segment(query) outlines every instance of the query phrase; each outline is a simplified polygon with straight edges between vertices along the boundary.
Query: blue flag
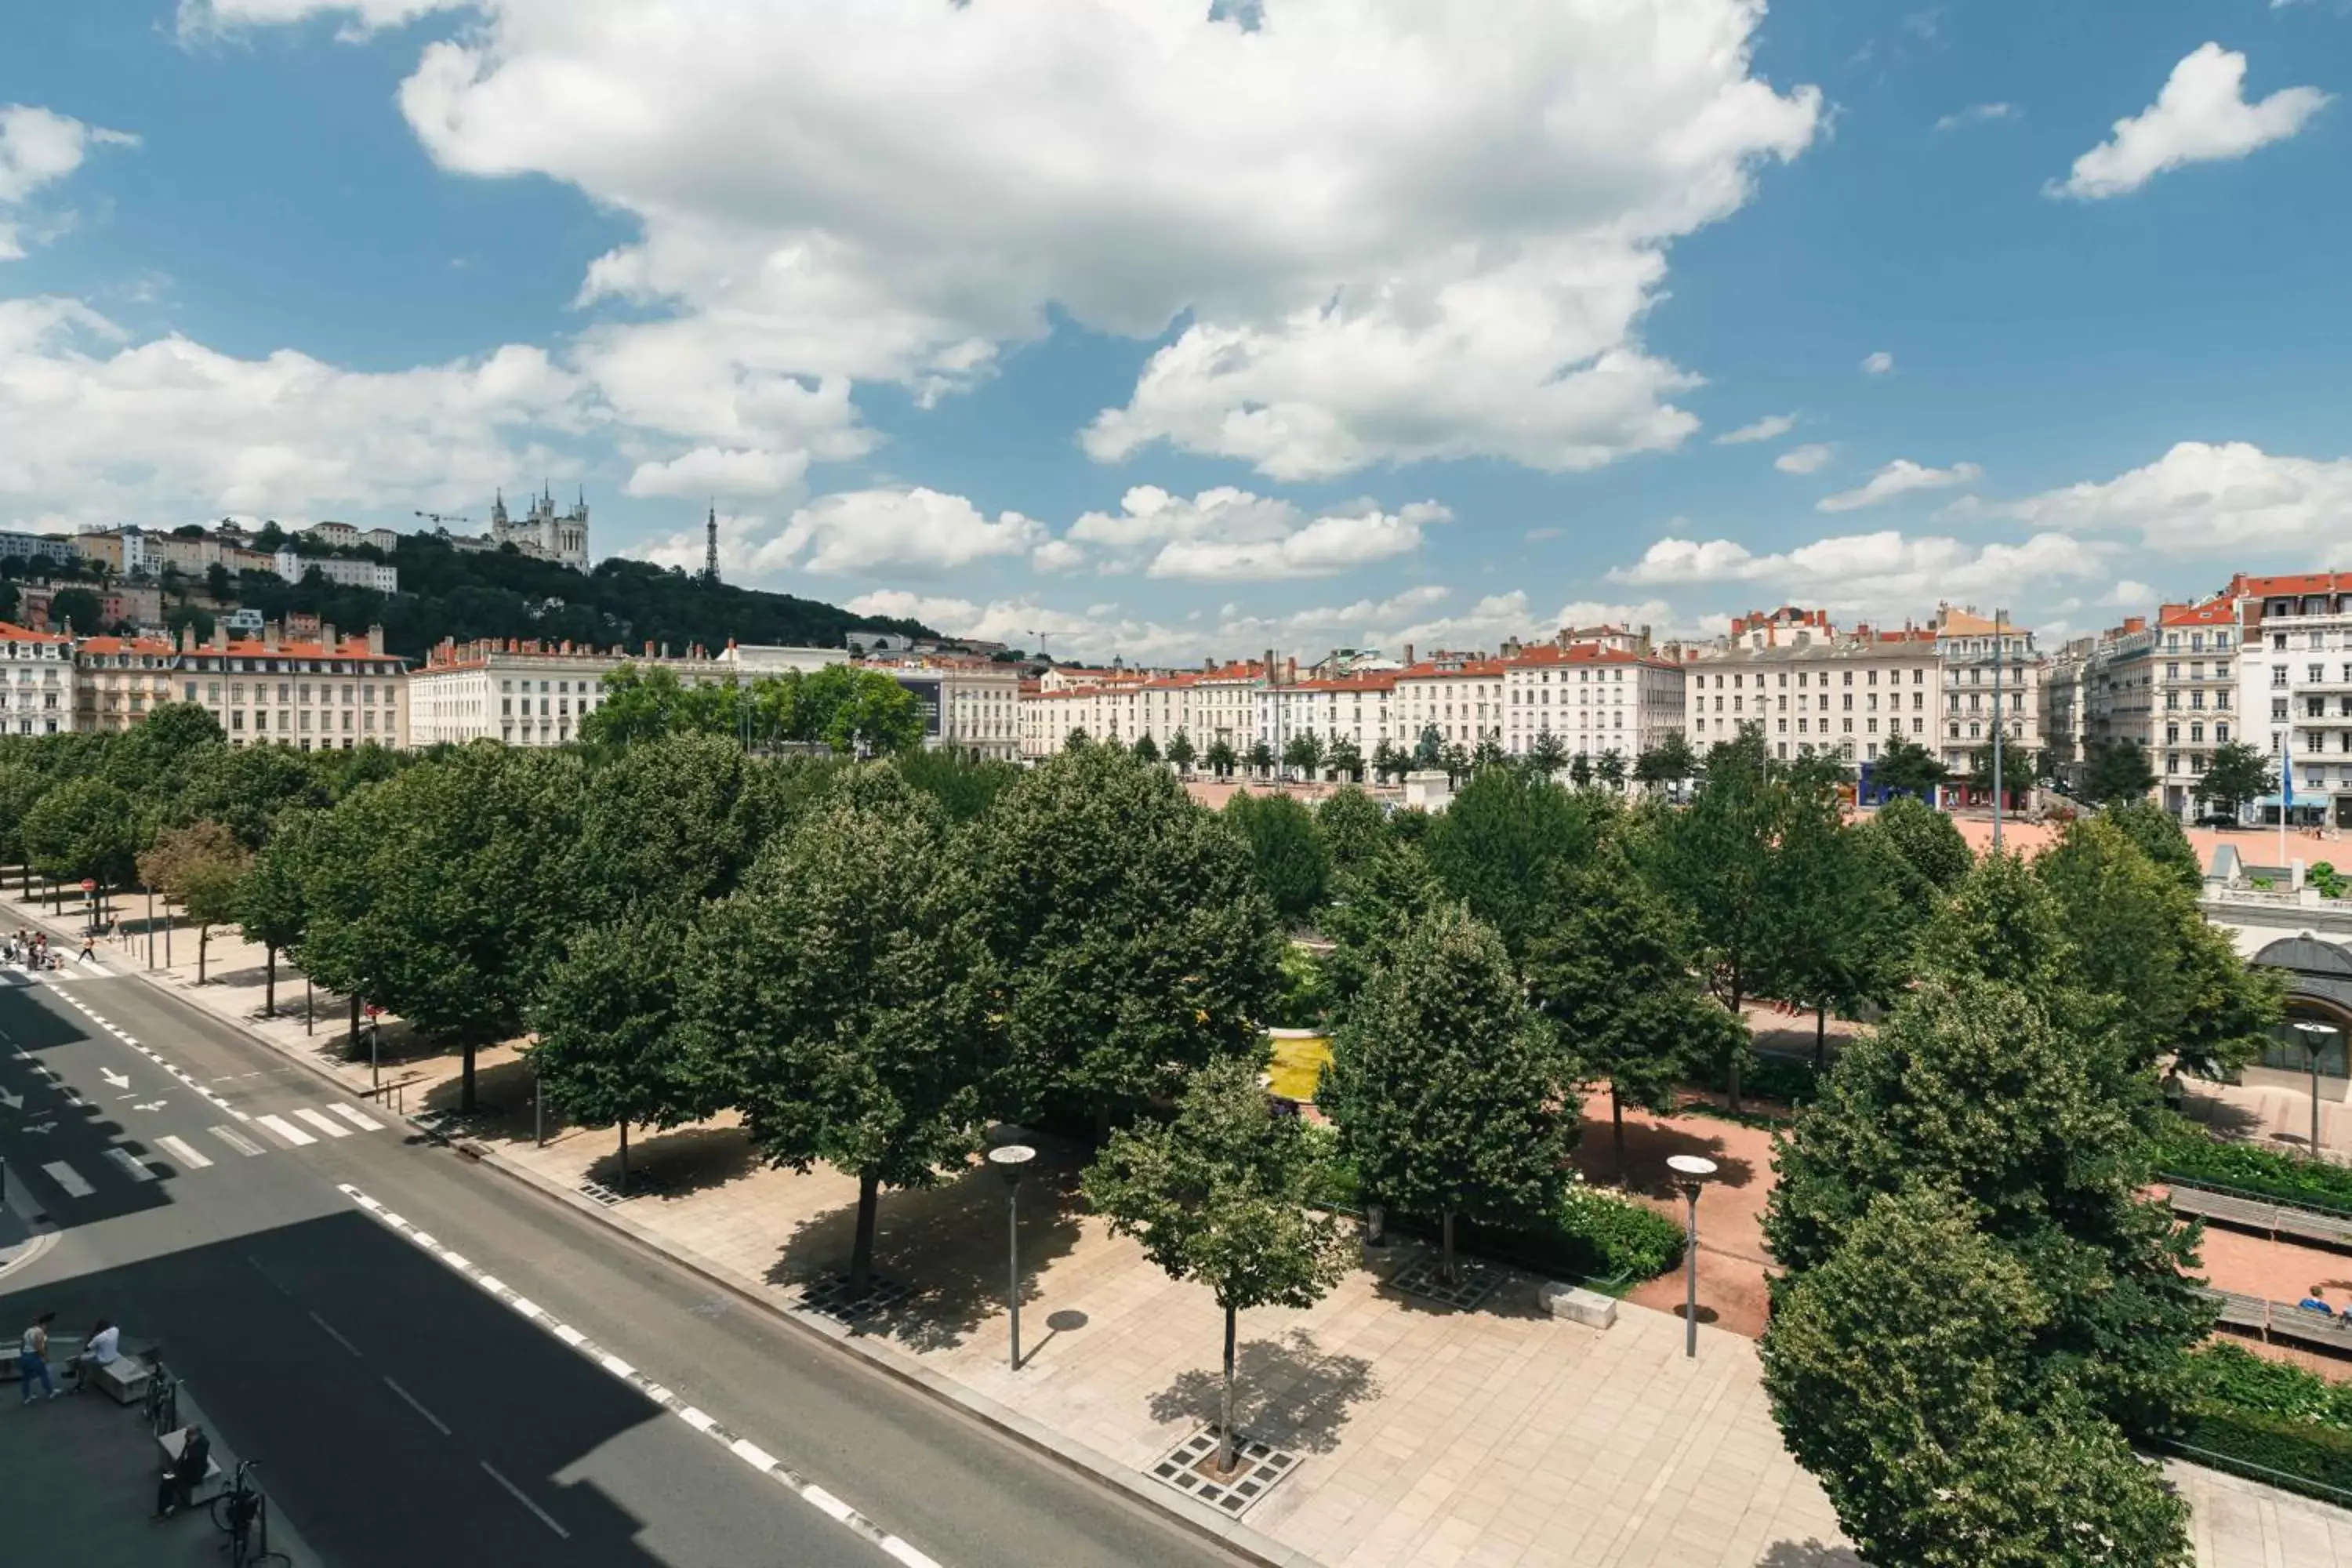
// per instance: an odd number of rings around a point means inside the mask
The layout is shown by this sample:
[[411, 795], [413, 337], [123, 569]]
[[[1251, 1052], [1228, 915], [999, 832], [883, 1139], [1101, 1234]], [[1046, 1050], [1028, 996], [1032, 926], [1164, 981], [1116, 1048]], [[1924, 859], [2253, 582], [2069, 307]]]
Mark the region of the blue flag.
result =
[[2290, 730], [2283, 738], [2283, 763], [2281, 779], [2283, 805], [2282, 821], [2285, 820], [2285, 814], [2291, 813], [2294, 801], [2292, 775], [2292, 734]]

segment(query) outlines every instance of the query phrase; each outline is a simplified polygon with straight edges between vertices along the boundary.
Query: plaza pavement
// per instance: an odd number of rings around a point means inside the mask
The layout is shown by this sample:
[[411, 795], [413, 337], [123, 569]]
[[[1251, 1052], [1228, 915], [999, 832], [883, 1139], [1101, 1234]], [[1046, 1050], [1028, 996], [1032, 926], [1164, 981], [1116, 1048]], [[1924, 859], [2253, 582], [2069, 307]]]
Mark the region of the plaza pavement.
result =
[[[1579, 1568], [1853, 1568], [1826, 1498], [1782, 1447], [1760, 1387], [1753, 1342], [1701, 1321], [1697, 1359], [1685, 1360], [1678, 1318], [1629, 1302], [1606, 1331], [1549, 1320], [1536, 1310], [1534, 1279], [1513, 1276], [1475, 1311], [1433, 1307], [1385, 1288], [1411, 1246], [1374, 1253], [1315, 1310], [1251, 1311], [1241, 1320], [1242, 1425], [1303, 1459], [1242, 1521], [1308, 1562], [1355, 1568], [1383, 1564], [1575, 1564]], [[977, 1170], [937, 1190], [884, 1195], [876, 1267], [912, 1290], [908, 1304], [861, 1327], [852, 1342], [1066, 1454], [1139, 1473], [1215, 1409], [1219, 1316], [1205, 1289], [1173, 1283], [1076, 1204], [1072, 1159], [1048, 1148], [1022, 1194], [1024, 1368], [1005, 1367], [1005, 1198], [1001, 1182]], [[802, 1284], [846, 1260], [855, 1184], [827, 1169], [803, 1175], [761, 1168], [724, 1121], [632, 1141], [633, 1194], [605, 1212], [680, 1258], [789, 1313]], [[2352, 1568], [2352, 1514], [2189, 1467], [2169, 1467], [2196, 1510], [2198, 1562], [2215, 1567]], [[614, 1133], [555, 1127], [534, 1147], [528, 1073], [504, 1047], [479, 1058], [485, 1115], [469, 1134], [494, 1164], [580, 1202], [582, 1183], [617, 1186]], [[193, 941], [181, 934], [172, 990], [354, 1086], [367, 1083], [367, 1062], [343, 1063], [341, 1005], [322, 996], [314, 1037], [304, 1034], [300, 980], [280, 965], [279, 1002], [297, 1016], [260, 1019], [260, 954], [232, 934], [214, 938], [211, 984], [193, 986]], [[409, 1114], [455, 1103], [455, 1056], [415, 1054], [396, 1025], [385, 1034], [384, 1077], [405, 1084]], [[142, 954], [101, 946], [116, 984], [131, 983]]]

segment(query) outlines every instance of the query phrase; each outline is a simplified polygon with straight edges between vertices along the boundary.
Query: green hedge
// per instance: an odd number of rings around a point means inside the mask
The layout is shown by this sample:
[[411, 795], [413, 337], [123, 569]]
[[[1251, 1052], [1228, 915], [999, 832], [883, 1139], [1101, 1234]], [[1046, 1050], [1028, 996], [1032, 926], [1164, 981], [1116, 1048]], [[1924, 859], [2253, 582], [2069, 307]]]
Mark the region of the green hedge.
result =
[[2332, 1383], [2300, 1367], [2255, 1355], [2238, 1344], [2215, 1341], [2199, 1348], [2187, 1358], [2189, 1394], [2181, 1442], [2226, 1460], [2258, 1467], [2343, 1493], [2352, 1493], [2352, 1386]]
[[2352, 1212], [2352, 1168], [2265, 1148], [2215, 1140], [2196, 1122], [2175, 1117], [2155, 1150], [2158, 1171], [2293, 1202], [2318, 1205]]
[[1807, 1105], [1817, 1097], [1820, 1075], [1811, 1062], [1776, 1055], [1753, 1056], [1743, 1072], [1742, 1095], [1780, 1102], [1793, 1108]]
[[2352, 1494], [2352, 1434], [2308, 1422], [2245, 1410], [2203, 1406], [2191, 1408], [2181, 1440], [2189, 1447], [2313, 1483], [2339, 1494]]

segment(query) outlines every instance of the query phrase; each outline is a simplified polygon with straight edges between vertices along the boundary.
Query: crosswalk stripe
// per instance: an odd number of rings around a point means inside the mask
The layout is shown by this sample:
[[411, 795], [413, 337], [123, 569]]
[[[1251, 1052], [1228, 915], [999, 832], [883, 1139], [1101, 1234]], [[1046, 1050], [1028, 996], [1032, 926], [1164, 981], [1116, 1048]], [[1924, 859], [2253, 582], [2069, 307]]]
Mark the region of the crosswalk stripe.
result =
[[157, 1138], [157, 1145], [181, 1164], [191, 1169], [199, 1169], [210, 1166], [215, 1162], [175, 1135], [164, 1135]]
[[241, 1154], [249, 1157], [260, 1156], [264, 1152], [263, 1148], [225, 1126], [214, 1125], [207, 1129], [213, 1135]]
[[353, 1109], [339, 1103], [329, 1105], [329, 1110], [361, 1130], [370, 1131], [381, 1130], [381, 1123]]
[[255, 1118], [256, 1122], [291, 1146], [299, 1146], [313, 1143], [318, 1141], [314, 1136], [292, 1125], [276, 1115], [261, 1115]]
[[109, 1158], [114, 1162], [136, 1181], [152, 1181], [155, 1179], [155, 1173], [128, 1151], [118, 1147], [110, 1147], [104, 1152]]
[[331, 1137], [339, 1139], [352, 1136], [351, 1131], [317, 1110], [306, 1107], [296, 1110], [294, 1115], [322, 1131]]
[[72, 1166], [63, 1162], [52, 1162], [44, 1164], [42, 1169], [71, 1196], [83, 1197], [90, 1195], [95, 1190]]

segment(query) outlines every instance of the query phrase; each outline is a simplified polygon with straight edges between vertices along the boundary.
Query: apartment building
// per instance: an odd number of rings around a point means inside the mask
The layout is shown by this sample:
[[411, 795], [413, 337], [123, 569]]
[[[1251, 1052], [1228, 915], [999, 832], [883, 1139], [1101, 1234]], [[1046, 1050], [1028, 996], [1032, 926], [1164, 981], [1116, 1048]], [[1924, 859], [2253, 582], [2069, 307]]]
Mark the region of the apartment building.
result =
[[1935, 743], [1942, 764], [1955, 776], [1950, 790], [1963, 805], [1990, 801], [1990, 792], [1974, 789], [1965, 782], [1981, 764], [1988, 769], [1997, 727], [2002, 741], [2005, 793], [2017, 794], [2032, 787], [2034, 755], [2042, 748], [2041, 686], [2043, 660], [2036, 649], [2032, 632], [2004, 620], [1997, 622], [1969, 609], [1941, 606], [1935, 628], [1935, 647], [1941, 675], [1943, 731]]
[[1376, 671], [1261, 686], [1255, 690], [1255, 739], [1264, 740], [1278, 760], [1293, 738], [1312, 733], [1327, 751], [1341, 739], [1352, 743], [1367, 765], [1382, 740], [1398, 744], [1392, 716], [1399, 678], [1398, 672]]
[[1502, 743], [1511, 756], [1526, 756], [1548, 732], [1572, 754], [1595, 759], [1613, 751], [1630, 761], [1685, 727], [1687, 675], [1681, 663], [1646, 655], [1646, 630], [1636, 638], [1610, 627], [1597, 628], [1589, 641], [1529, 647], [1503, 660], [1505, 724]]
[[40, 563], [73, 563], [79, 556], [75, 541], [69, 538], [34, 534], [14, 531], [0, 530], [0, 558], [16, 558]]
[[2137, 616], [2093, 636], [2072, 639], [2050, 656], [2042, 667], [2038, 695], [2043, 752], [2062, 780], [2078, 786], [2093, 755], [2100, 749], [2128, 741], [2142, 750], [2156, 767], [2157, 651], [2162, 634], [2143, 617]]
[[[2303, 574], [2234, 578], [2226, 595], [2237, 604], [2240, 708], [2250, 742], [2265, 748], [2274, 765], [2285, 769], [2291, 752], [2295, 820], [2352, 827], [2352, 573], [2324, 572]], [[2274, 796], [2263, 803], [2271, 821], [2276, 821], [2280, 800]]]
[[1474, 749], [1483, 741], [1491, 739], [1501, 745], [1506, 732], [1506, 668], [1503, 661], [1474, 654], [1448, 653], [1409, 666], [1397, 673], [1392, 713], [1401, 749], [1410, 752], [1417, 748], [1423, 734], [1433, 731], [1439, 745]]
[[1841, 633], [1822, 611], [1784, 610], [1735, 619], [1730, 635], [1684, 663], [1685, 732], [1693, 749], [1702, 753], [1752, 724], [1776, 760], [1831, 753], [1857, 767], [1874, 762], [1896, 734], [1932, 750], [1940, 667], [1936, 633], [1927, 627], [1882, 631], [1864, 626]]
[[68, 637], [0, 621], [0, 732], [26, 735], [60, 733], [73, 729], [79, 691], [79, 674], [73, 658], [73, 644]]
[[1019, 697], [1021, 681], [1017, 668], [980, 659], [924, 656], [908, 656], [866, 660], [865, 667], [889, 674], [914, 696], [924, 710], [926, 748], [959, 752], [971, 759], [1016, 760], [1021, 753]]
[[184, 629], [174, 661], [180, 700], [201, 704], [214, 716], [233, 745], [281, 743], [304, 751], [346, 749], [371, 742], [395, 748], [408, 743], [404, 659], [387, 653], [380, 626], [362, 637], [340, 637], [330, 625], [316, 641], [294, 640], [268, 628], [259, 638], [232, 638], [224, 627], [200, 644], [190, 627]]
[[276, 574], [289, 583], [300, 583], [310, 572], [318, 572], [325, 581], [341, 586], [363, 588], [388, 595], [398, 593], [398, 574], [396, 567], [362, 559], [333, 556], [302, 555], [289, 548], [268, 558]]
[[80, 639], [74, 655], [79, 675], [74, 728], [82, 731], [116, 732], [137, 726], [154, 708], [176, 698], [178, 647], [167, 637], [91, 637]]
[[2168, 604], [2160, 607], [2155, 630], [2153, 736], [2147, 749], [2151, 767], [2158, 775], [2159, 798], [2168, 811], [2183, 817], [2200, 810], [2200, 783], [2218, 746], [2246, 742], [2243, 715], [2248, 706], [2239, 700], [2240, 612], [2235, 595], [2224, 594], [2200, 604]]

